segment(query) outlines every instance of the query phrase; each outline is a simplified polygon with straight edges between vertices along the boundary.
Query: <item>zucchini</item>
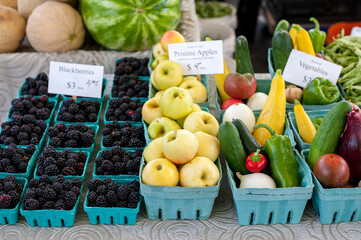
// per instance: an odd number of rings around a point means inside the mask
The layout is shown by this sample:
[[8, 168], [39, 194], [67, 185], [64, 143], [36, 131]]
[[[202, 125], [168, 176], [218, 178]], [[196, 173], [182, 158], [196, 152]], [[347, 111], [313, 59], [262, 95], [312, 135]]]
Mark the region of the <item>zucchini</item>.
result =
[[283, 19], [278, 22], [276, 27], [274, 31], [274, 34], [282, 30], [288, 31], [289, 29], [289, 22], [287, 20]]
[[323, 155], [329, 153], [335, 153], [338, 143], [347, 123], [347, 118], [346, 114], [352, 110], [352, 107], [349, 102], [345, 101], [340, 101], [329, 111], [322, 121], [311, 144], [308, 157], [308, 163], [311, 169], [313, 169], [314, 165], [319, 158]]
[[250, 56], [247, 39], [243, 36], [238, 36], [236, 40], [235, 56], [236, 64], [236, 72], [240, 74], [249, 73], [253, 75], [254, 77], [254, 72], [250, 57]]
[[281, 69], [283, 74], [283, 72], [285, 67], [289, 56], [293, 48], [293, 44], [290, 35], [287, 31], [283, 30], [277, 32], [273, 35], [272, 42], [272, 57], [274, 65], [274, 69], [275, 71], [279, 69]]
[[248, 155], [257, 151], [257, 149], [261, 149], [262, 148], [261, 146], [256, 140], [245, 125], [242, 120], [238, 119], [234, 119], [232, 122], [237, 129], [244, 148], [246, 153]]
[[220, 125], [218, 137], [220, 144], [222, 152], [231, 169], [235, 172], [239, 172], [243, 175], [249, 173], [246, 168], [246, 161], [247, 156], [245, 152], [237, 129], [233, 124], [229, 122], [225, 122]]

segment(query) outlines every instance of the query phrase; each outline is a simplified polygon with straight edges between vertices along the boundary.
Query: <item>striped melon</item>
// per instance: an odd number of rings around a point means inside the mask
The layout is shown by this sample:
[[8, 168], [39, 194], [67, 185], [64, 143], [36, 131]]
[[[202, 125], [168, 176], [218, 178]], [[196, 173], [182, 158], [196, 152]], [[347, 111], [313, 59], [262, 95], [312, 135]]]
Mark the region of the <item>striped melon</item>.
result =
[[109, 49], [127, 51], [133, 51], [146, 49], [159, 42], [163, 33], [167, 30], [176, 28], [179, 22], [181, 14], [180, 9], [180, 0], [80, 0], [79, 7], [81, 13], [86, 27], [96, 42]]

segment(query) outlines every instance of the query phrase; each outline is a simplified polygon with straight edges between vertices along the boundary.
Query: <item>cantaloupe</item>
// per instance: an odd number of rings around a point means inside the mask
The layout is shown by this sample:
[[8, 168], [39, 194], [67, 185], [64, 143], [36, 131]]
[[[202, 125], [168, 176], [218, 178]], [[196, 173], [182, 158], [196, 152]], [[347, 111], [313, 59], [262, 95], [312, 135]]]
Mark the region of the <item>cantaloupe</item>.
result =
[[[47, 1], [47, 0], [17, 0], [18, 2], [18, 10], [21, 15], [27, 20], [29, 16], [36, 7], [43, 3]], [[77, 0], [48, 0], [49, 1], [54, 1], [66, 3], [72, 5], [70, 6], [75, 6], [77, 2]], [[1, 0], [0, 1], [1, 3]]]

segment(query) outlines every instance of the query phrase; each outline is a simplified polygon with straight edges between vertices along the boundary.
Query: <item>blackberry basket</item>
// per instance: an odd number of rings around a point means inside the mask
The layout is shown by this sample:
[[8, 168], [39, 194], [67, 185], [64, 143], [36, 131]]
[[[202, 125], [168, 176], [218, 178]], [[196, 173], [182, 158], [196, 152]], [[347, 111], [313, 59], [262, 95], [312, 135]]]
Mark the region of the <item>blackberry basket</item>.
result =
[[[92, 101], [100, 101], [102, 103], [104, 100], [106, 92], [107, 83], [107, 79], [103, 78], [102, 83], [102, 87], [104, 84], [104, 89], [102, 89], [102, 91], [101, 98], [84, 97], [78, 96], [77, 99], [84, 99]], [[63, 96], [63, 100], [64, 100], [72, 98], [72, 96], [64, 95]]]
[[[147, 214], [149, 219], [176, 220], [183, 220], [187, 219], [191, 220], [200, 219], [208, 219], [212, 211], [215, 199], [218, 195], [222, 177], [222, 171], [219, 157], [215, 162], [215, 163], [220, 173], [220, 177], [216, 186], [198, 187], [191, 187], [189, 188], [177, 186], [173, 187], [165, 186], [156, 186], [146, 185], [141, 182], [140, 183], [141, 194], [143, 195], [146, 207]], [[141, 178], [142, 172], [145, 166], [144, 158], [143, 157], [140, 172], [140, 180]]]
[[[19, 88], [18, 97], [19, 98], [22, 96], [26, 96], [26, 94], [22, 94], [24, 86], [25, 86], [25, 81], [24, 81], [20, 89]], [[52, 97], [48, 96], [50, 100], [51, 99], [58, 101], [60, 100], [60, 94], [54, 94], [56, 95]], [[40, 97], [39, 95], [35, 95], [33, 96]]]
[[[111, 148], [112, 146], [111, 147], [107, 147], [103, 145], [103, 137], [104, 137], [102, 134], [101, 141], [101, 147], [102, 151], [104, 149]], [[137, 127], [138, 126], [142, 126], [142, 123], [140, 122], [134, 122], [130, 124], [132, 125], [131, 126]], [[121, 148], [127, 149], [131, 149], [131, 147], [123, 147]], [[144, 132], [144, 134], [146, 140], [146, 135]], [[142, 146], [140, 148], [144, 147], [146, 146]], [[122, 123], [119, 124], [122, 125]], [[147, 146], [147, 141], [146, 144]]]
[[[107, 103], [107, 104], [104, 114], [104, 121], [103, 119], [104, 124], [110, 123], [114, 121], [111, 121], [107, 120], [106, 114], [108, 111], [109, 105], [111, 100], [110, 99]], [[130, 121], [132, 124], [141, 123], [141, 121]], [[140, 103], [141, 102], [145, 103], [147, 101], [144, 99], [140, 99]], [[117, 121], [121, 124], [127, 121]]]
[[[88, 215], [89, 220], [91, 224], [107, 224], [107, 225], [111, 224], [130, 225], [134, 225], [136, 221], [137, 216], [140, 209], [140, 205], [141, 201], [138, 201], [137, 208], [133, 208], [103, 207], [88, 207], [88, 198], [86, 197], [84, 204], [84, 210]], [[119, 184], [123, 184], [133, 181], [130, 179], [113, 179], [115, 183]], [[88, 189], [86, 196], [88, 196], [89, 192]]]
[[234, 179], [234, 175], [227, 162], [227, 178], [232, 191], [233, 198], [238, 217], [238, 221], [240, 225], [271, 224], [296, 224], [300, 222], [302, 216], [308, 200], [311, 198], [312, 192], [314, 186], [312, 182], [311, 174], [309, 169], [298, 152], [294, 150], [295, 155], [298, 165], [298, 169], [301, 179], [300, 187], [267, 189], [268, 188], [255, 188], [241, 189], [237, 187]]
[[[142, 81], [151, 82], [149, 81], [150, 77], [150, 76], [138, 76], [138, 79]], [[114, 85], [114, 81], [113, 81], [111, 90], [110, 95], [110, 99], [119, 98], [115, 96], [113, 96], [113, 90], [112, 92]], [[142, 101], [146, 101], [149, 99], [146, 97], [133, 97], [130, 99], [137, 99], [137, 98], [141, 100]]]
[[[345, 222], [352, 222], [361, 220], [361, 188], [333, 188], [327, 189], [323, 187], [313, 173], [312, 174], [313, 181], [315, 185], [312, 197], [312, 201], [313, 207], [317, 213], [319, 217], [322, 224], [327, 224]], [[303, 158], [304, 163], [308, 157], [309, 149], [301, 151]]]
[[22, 198], [25, 192], [27, 185], [28, 182], [26, 178], [16, 177], [17, 182], [22, 185], [23, 185], [23, 189], [19, 202], [14, 209], [0, 209], [0, 225], [6, 225], [4, 224], [12, 225], [17, 223], [19, 215], [19, 211], [20, 205], [22, 201]]
[[[149, 72], [149, 75], [138, 75], [139, 79], [144, 80], [149, 80], [149, 79], [151, 72]], [[117, 66], [118, 62], [122, 60], [124, 58], [118, 58], [120, 59], [116, 59], [115, 64], [115, 68], [117, 68]], [[150, 60], [149, 58], [148, 65], [149, 65]]]

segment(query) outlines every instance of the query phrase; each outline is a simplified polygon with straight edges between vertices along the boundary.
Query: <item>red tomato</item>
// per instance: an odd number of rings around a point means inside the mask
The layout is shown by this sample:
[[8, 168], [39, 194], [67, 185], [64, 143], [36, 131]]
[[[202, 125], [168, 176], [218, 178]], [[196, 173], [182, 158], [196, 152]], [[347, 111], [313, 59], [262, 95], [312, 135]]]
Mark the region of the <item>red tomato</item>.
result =
[[239, 99], [247, 99], [252, 96], [255, 92], [257, 87], [257, 83], [255, 78], [252, 74], [248, 73], [244, 74], [233, 73], [229, 74], [228, 74], [225, 80], [224, 85], [224, 89], [227, 94], [231, 97]]
[[243, 101], [235, 98], [230, 98], [226, 100], [225, 100], [222, 105], [221, 108], [221, 110], [225, 110], [232, 105], [236, 103], [244, 103]]
[[340, 188], [344, 186], [348, 182], [350, 174], [349, 166], [345, 160], [340, 156], [336, 154], [323, 154], [317, 161], [314, 166], [313, 171], [316, 177], [324, 187], [331, 188]]

